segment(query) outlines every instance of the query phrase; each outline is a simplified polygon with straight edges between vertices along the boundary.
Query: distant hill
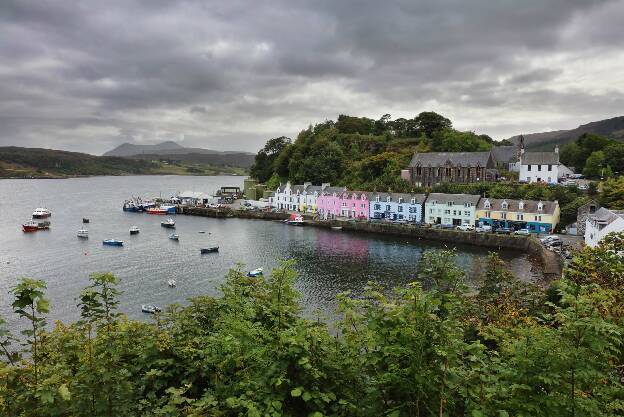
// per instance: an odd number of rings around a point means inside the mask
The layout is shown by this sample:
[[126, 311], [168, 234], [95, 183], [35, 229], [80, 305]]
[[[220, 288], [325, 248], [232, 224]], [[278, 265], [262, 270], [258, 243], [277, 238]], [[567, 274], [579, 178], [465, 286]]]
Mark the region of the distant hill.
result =
[[[527, 134], [523, 134], [525, 141], [525, 146], [529, 149], [536, 150], [551, 149], [556, 145], [562, 145], [570, 142], [574, 140], [584, 133], [592, 133], [601, 135], [615, 139], [624, 140], [624, 116], [593, 122], [578, 126], [577, 128], [569, 130], [562, 130], [538, 133]], [[516, 143], [518, 142], [519, 134], [508, 139]]]
[[249, 168], [254, 162], [255, 154], [247, 152], [227, 151], [218, 151], [199, 148], [190, 148], [184, 147], [172, 141], [168, 141], [153, 145], [138, 145], [129, 143], [125, 143], [104, 154], [104, 156], [113, 156], [142, 159], [169, 160], [208, 164], [219, 166], [231, 166], [236, 167]]
[[149, 160], [128, 158], [112, 156], [97, 156], [81, 153], [38, 148], [8, 147], [0, 147], [0, 178], [61, 178], [81, 176], [106, 175], [158, 175], [163, 174], [192, 175], [245, 174], [245, 169], [237, 167], [215, 166], [203, 163], [182, 162], [170, 163], [156, 162]]

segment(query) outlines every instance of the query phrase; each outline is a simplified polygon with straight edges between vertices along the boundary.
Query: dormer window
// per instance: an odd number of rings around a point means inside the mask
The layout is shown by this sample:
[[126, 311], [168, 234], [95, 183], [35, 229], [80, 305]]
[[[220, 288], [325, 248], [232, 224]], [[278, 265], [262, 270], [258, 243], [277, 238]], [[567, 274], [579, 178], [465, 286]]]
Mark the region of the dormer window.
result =
[[448, 203], [447, 201], [447, 206], [451, 207], [452, 206], [454, 205], [454, 202], [450, 201]]
[[398, 201], [399, 205], [400, 204], [404, 202], [404, 199], [403, 198], [399, 198]]
[[508, 203], [505, 201], [503, 201], [501, 205], [501, 207], [503, 210], [507, 210], [508, 208]]
[[386, 202], [391, 202], [391, 198], [389, 195], [386, 199]]
[[412, 205], [416, 204], [416, 199], [414, 198], [411, 199], [411, 203]]
[[491, 208], [491, 204], [489, 200], [486, 200], [484, 204], [484, 206], [486, 209], [490, 209]]
[[376, 197], [376, 202], [380, 202], [380, 197], [378, 194]]
[[519, 203], [518, 209], [519, 207], [519, 210], [523, 210], [524, 208], [524, 203], [525, 202], [521, 201]]
[[465, 204], [464, 202], [464, 207], [469, 208], [473, 205], [471, 204], [473, 203], [467, 202]]
[[542, 210], [543, 212], [543, 203], [540, 201], [537, 206], [537, 210], [541, 212]]

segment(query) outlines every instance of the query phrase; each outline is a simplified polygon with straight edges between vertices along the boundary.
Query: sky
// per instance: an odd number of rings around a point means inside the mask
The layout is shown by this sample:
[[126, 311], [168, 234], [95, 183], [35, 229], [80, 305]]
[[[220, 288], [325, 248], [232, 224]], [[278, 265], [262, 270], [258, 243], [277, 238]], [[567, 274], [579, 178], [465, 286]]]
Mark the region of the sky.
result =
[[185, 146], [256, 152], [270, 138], [284, 135], [294, 138], [304, 127], [346, 114], [377, 119], [388, 112], [393, 118], [413, 117], [422, 111], [437, 111], [452, 120], [455, 127], [500, 139], [521, 133], [574, 128], [579, 124], [624, 115], [624, 0], [407, 0], [403, 1], [355, 0], [276, 1], [138, 0], [79, 1], [73, 0], [0, 0], [0, 146], [44, 147], [100, 154], [126, 141], [145, 145], [172, 139]]

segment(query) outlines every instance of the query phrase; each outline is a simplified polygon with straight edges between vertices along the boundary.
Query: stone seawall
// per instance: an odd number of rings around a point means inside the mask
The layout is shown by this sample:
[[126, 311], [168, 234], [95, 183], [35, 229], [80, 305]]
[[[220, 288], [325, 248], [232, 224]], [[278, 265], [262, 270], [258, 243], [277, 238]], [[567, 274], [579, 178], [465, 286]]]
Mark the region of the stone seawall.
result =
[[[545, 248], [536, 237], [487, 233], [466, 232], [446, 229], [437, 229], [406, 224], [398, 224], [379, 222], [364, 222], [333, 220], [329, 221], [306, 218], [306, 225], [321, 228], [341, 227], [346, 231], [384, 234], [388, 235], [401, 236], [452, 243], [473, 245], [495, 249], [507, 249], [518, 250], [532, 255], [539, 259], [543, 267], [544, 274], [547, 279], [553, 279], [561, 276], [563, 265], [561, 257]], [[203, 208], [185, 208], [178, 211], [182, 214], [216, 218], [238, 218], [268, 220], [283, 220], [288, 218], [290, 214], [255, 211], [237, 211], [225, 208], [221, 209]]]

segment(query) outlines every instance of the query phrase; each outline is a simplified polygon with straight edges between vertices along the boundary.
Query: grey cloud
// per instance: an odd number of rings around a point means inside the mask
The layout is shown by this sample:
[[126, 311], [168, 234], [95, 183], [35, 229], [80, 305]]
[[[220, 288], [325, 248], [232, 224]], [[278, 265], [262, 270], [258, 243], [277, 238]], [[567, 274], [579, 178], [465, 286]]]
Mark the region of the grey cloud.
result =
[[[192, 0], [169, 1], [121, 0], [83, 2], [20, 0], [6, 0], [0, 3], [0, 145], [44, 146], [100, 153], [126, 140], [149, 142], [164, 138], [183, 139], [186, 145], [220, 149], [258, 149], [269, 136], [293, 136], [306, 125], [345, 113], [374, 117], [390, 112], [395, 116], [412, 116], [423, 110], [438, 110], [455, 121], [457, 126], [501, 137], [532, 130], [573, 127], [582, 122], [613, 116], [622, 107], [624, 92], [615, 73], [622, 63], [621, 42], [617, 22], [624, 20], [624, 0], [529, 0], [521, 2], [402, 0], [388, 2], [345, 0], [255, 2], [250, 0], [219, 2]], [[614, 88], [597, 90], [590, 81], [593, 64], [613, 65], [613, 80], [602, 80]], [[582, 80], [570, 87], [570, 70]], [[595, 61], [583, 68], [584, 59]]]

